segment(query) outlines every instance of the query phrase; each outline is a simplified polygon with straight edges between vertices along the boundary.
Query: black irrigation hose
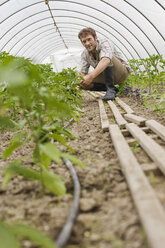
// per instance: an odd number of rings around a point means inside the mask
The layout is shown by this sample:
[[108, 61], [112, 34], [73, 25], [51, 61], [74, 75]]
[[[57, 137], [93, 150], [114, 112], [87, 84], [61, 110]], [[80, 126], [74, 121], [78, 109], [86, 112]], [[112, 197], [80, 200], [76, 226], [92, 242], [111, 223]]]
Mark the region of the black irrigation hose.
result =
[[[74, 168], [71, 162], [67, 159], [63, 158], [64, 163], [65, 163], [69, 170], [73, 181], [74, 187], [74, 192], [73, 203], [71, 208], [70, 213], [66, 222], [58, 237], [57, 236], [56, 244], [59, 248], [63, 248], [67, 243], [69, 238], [75, 221], [78, 211], [79, 207], [80, 191], [80, 185], [78, 177]], [[68, 123], [64, 126], [64, 128], [68, 127], [72, 122], [75, 119], [71, 118]]]
[[74, 186], [74, 198], [70, 213], [68, 218], [64, 226], [57, 239], [56, 243], [59, 248], [63, 248], [66, 245], [69, 238], [75, 221], [78, 211], [79, 207], [80, 189], [80, 184], [77, 175], [71, 162], [68, 160], [64, 158], [63, 159], [63, 160], [66, 165], [70, 171], [73, 180]]

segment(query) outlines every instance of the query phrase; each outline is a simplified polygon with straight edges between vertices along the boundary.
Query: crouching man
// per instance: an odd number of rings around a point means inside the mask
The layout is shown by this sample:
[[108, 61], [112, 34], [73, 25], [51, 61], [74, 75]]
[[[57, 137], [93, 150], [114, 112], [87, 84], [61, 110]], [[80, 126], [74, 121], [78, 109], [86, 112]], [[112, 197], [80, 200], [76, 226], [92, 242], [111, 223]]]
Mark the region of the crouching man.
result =
[[[81, 74], [84, 79], [81, 83], [83, 85], [84, 89], [100, 91], [104, 90], [107, 92], [103, 98], [104, 101], [112, 100], [115, 99], [117, 91], [115, 84], [119, 84], [125, 81], [129, 74], [131, 70], [128, 64], [124, 59], [120, 51], [118, 51], [114, 44], [110, 41], [105, 39], [101, 40], [98, 40], [95, 30], [91, 28], [84, 28], [79, 32], [78, 36], [82, 44], [85, 48], [81, 56]], [[88, 75], [88, 70], [91, 65], [95, 69]]]

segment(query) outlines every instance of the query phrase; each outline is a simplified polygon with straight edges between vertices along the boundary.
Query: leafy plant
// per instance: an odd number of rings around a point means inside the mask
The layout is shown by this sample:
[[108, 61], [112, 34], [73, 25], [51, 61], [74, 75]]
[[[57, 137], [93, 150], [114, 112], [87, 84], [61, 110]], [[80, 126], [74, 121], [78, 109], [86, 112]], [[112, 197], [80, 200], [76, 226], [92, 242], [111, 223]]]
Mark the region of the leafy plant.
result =
[[129, 61], [131, 66], [132, 72], [125, 83], [119, 85], [119, 91], [121, 95], [134, 96], [141, 100], [144, 104], [145, 106], [149, 107], [153, 110], [156, 111], [165, 112], [165, 98], [164, 94], [165, 82], [165, 62], [162, 57], [163, 56], [155, 55], [150, 55], [149, 57], [144, 59], [134, 60], [133, 59]]
[[140, 151], [140, 146], [139, 142], [136, 141], [132, 144], [131, 149], [131, 150], [135, 152], [135, 153]]
[[[49, 168], [52, 160], [57, 164], [61, 164], [61, 157], [69, 158], [74, 163], [83, 167], [82, 162], [72, 154], [74, 151], [67, 143], [67, 139], [74, 138], [67, 128], [64, 128], [64, 123], [68, 121], [71, 117], [78, 121], [81, 103], [81, 92], [77, 87], [80, 80], [79, 74], [73, 69], [64, 70], [60, 73], [54, 73], [51, 69], [50, 65], [33, 65], [30, 60], [19, 57], [15, 57], [4, 52], [0, 54], [0, 103], [3, 110], [0, 113], [0, 129], [4, 130], [6, 126], [12, 128], [17, 131], [11, 140], [9, 145], [3, 153], [3, 158], [6, 159], [11, 156], [14, 150], [21, 146], [26, 145], [30, 142], [33, 142], [34, 146], [33, 153], [33, 159], [34, 163], [37, 167], [37, 171], [22, 167], [21, 162], [15, 161], [9, 165], [7, 170], [3, 185], [4, 186], [14, 174], [18, 174], [30, 179], [34, 179], [40, 181], [44, 187], [46, 187], [52, 192], [56, 194], [64, 194], [66, 190], [60, 177], [49, 172]], [[64, 153], [59, 149], [58, 144], [63, 146], [71, 152]], [[54, 140], [54, 144], [50, 141]], [[25, 129], [29, 131], [24, 131]]]
[[20, 245], [19, 239], [25, 238], [32, 241], [33, 242], [43, 248], [57, 248], [53, 241], [52, 241], [44, 234], [42, 232], [30, 227], [23, 225], [18, 224], [10, 225], [7, 224], [1, 221], [0, 222], [0, 240], [1, 240], [0, 244], [0, 248], [21, 248], [21, 243]]

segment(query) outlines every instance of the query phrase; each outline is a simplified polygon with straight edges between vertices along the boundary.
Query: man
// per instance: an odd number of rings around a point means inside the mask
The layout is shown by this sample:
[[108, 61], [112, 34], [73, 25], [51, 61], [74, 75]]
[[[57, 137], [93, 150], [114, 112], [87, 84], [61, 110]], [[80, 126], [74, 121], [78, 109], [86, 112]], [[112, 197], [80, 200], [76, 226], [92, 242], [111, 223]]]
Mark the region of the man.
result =
[[[78, 36], [82, 43], [85, 48], [81, 56], [81, 74], [84, 79], [81, 83], [85, 89], [94, 90], [106, 90], [106, 93], [102, 100], [106, 101], [115, 99], [117, 91], [115, 84], [119, 84], [125, 81], [129, 74], [131, 70], [128, 64], [124, 59], [120, 51], [117, 50], [113, 43], [105, 39], [101, 40], [98, 40], [95, 30], [91, 28], [84, 28], [79, 32]], [[91, 65], [95, 69], [88, 75], [88, 70]]]

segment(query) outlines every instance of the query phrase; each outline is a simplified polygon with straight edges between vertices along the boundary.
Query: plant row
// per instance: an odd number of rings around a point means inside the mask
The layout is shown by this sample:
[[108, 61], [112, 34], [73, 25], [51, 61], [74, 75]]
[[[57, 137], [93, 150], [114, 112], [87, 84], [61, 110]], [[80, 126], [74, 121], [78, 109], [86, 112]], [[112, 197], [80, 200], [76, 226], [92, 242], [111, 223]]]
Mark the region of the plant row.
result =
[[[59, 175], [50, 172], [50, 167], [52, 160], [57, 165], [62, 164], [62, 158], [66, 158], [74, 163], [83, 167], [82, 163], [74, 154], [74, 150], [68, 144], [68, 139], [75, 139], [65, 125], [71, 118], [78, 120], [80, 112], [81, 100], [81, 92], [78, 88], [80, 77], [78, 73], [75, 69], [68, 69], [58, 73], [53, 72], [50, 65], [42, 65], [38, 64], [34, 65], [29, 59], [25, 59], [21, 57], [16, 57], [4, 52], [0, 54], [0, 131], [3, 132], [7, 130], [14, 131], [13, 136], [3, 154], [3, 159], [8, 159], [17, 148], [33, 143], [33, 166], [24, 165], [22, 159], [12, 161], [8, 166], [5, 173], [2, 187], [5, 187], [14, 174], [23, 176], [27, 179], [40, 181], [44, 193], [46, 189], [54, 194], [59, 195], [65, 194], [66, 190], [64, 183]], [[3, 223], [0, 223], [0, 236], [5, 244], [3, 233], [8, 229], [9, 241], [4, 247], [11, 247], [10, 243], [14, 238], [12, 230], [18, 230], [18, 237], [20, 233], [21, 227], [12, 228]], [[29, 230], [26, 226], [21, 229], [26, 231], [22, 235], [33, 239], [34, 230]], [[55, 247], [47, 242], [43, 242], [43, 247]], [[12, 248], [20, 246], [15, 238]], [[38, 242], [38, 236], [36, 232], [36, 239], [34, 236], [34, 241]], [[41, 248], [42, 246], [40, 241]]]
[[123, 94], [130, 96], [138, 96], [146, 106], [151, 108], [155, 111], [158, 111], [165, 112], [165, 60], [163, 60], [162, 56], [158, 55], [152, 55], [148, 57], [148, 58], [136, 60], [133, 59], [129, 61], [132, 71], [132, 72], [128, 78], [127, 82], [121, 85], [120, 84], [119, 90], [120, 88], [120, 93]]

